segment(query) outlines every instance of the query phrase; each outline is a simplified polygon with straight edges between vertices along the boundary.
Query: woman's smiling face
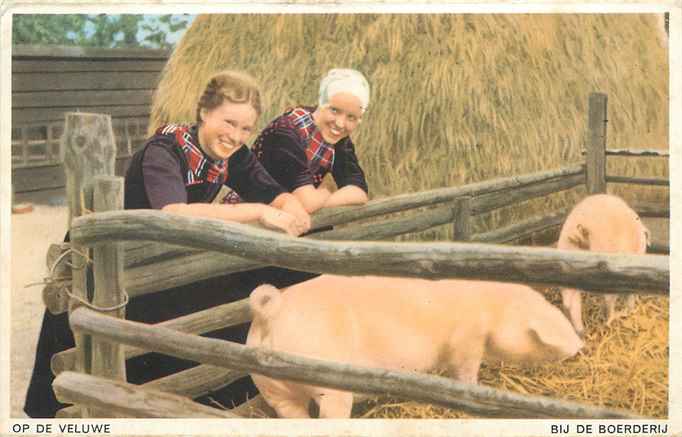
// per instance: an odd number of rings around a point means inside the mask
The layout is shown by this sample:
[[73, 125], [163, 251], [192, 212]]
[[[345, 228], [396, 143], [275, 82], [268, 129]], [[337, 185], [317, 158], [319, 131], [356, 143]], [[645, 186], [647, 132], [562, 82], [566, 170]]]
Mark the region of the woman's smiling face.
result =
[[313, 116], [316, 126], [320, 131], [324, 140], [331, 144], [335, 144], [343, 138], [349, 136], [360, 123], [363, 113], [360, 100], [355, 96], [349, 93], [344, 92], [340, 92], [333, 95], [329, 100], [328, 104], [317, 108]]
[[229, 158], [241, 145], [246, 143], [248, 139], [253, 133], [258, 116], [256, 111], [250, 103], [233, 103], [225, 100], [221, 105], [211, 110], [201, 109], [201, 122], [198, 133], [200, 143], [205, 153], [214, 160], [223, 160]]

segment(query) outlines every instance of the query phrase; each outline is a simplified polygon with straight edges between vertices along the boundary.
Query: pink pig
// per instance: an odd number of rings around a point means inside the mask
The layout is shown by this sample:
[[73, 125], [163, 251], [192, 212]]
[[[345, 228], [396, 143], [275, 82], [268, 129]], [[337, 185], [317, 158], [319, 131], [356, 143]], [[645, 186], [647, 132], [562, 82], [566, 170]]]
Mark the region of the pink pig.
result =
[[[557, 249], [574, 250], [586, 250], [598, 252], [644, 254], [649, 243], [649, 232], [635, 212], [620, 198], [612, 195], [602, 194], [587, 196], [573, 208], [561, 229]], [[582, 312], [581, 295], [579, 290], [567, 288], [561, 291], [563, 304], [571, 321], [579, 335], [583, 336], [584, 328], [582, 320]], [[606, 294], [605, 298], [608, 320], [608, 325], [619, 316], [627, 314], [614, 311], [618, 294]], [[635, 302], [635, 294], [630, 294], [626, 297], [628, 312], [634, 308]]]
[[[583, 345], [570, 323], [559, 309], [547, 302], [539, 293], [524, 285], [468, 280], [431, 280], [384, 277], [352, 277], [324, 275], [280, 291], [269, 285], [260, 286], [249, 296], [253, 318], [246, 345], [259, 346], [304, 356], [370, 367], [409, 371], [448, 370], [461, 382], [476, 383], [482, 357], [519, 361], [560, 360], [575, 355]], [[273, 379], [252, 373], [253, 380], [268, 403], [280, 417], [291, 418], [309, 417], [308, 404], [311, 399], [318, 403], [321, 418], [350, 418], [353, 394], [345, 391]]]

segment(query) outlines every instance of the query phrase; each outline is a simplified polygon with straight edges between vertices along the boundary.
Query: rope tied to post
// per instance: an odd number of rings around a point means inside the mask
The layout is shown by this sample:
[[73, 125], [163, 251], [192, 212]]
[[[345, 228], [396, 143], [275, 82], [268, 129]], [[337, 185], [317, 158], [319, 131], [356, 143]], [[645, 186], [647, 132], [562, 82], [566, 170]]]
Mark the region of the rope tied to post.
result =
[[[130, 299], [128, 293], [122, 289], [123, 300], [120, 304], [104, 307], [95, 305], [83, 298], [72, 293], [70, 289], [66, 284], [68, 277], [64, 276], [60, 277], [55, 277], [55, 272], [60, 263], [64, 263], [73, 269], [81, 270], [92, 264], [92, 260], [87, 253], [80, 251], [71, 246], [59, 255], [50, 268], [49, 275], [45, 278], [43, 282], [30, 284], [25, 287], [43, 284], [57, 284], [60, 291], [65, 293], [70, 298], [91, 309], [100, 312], [112, 312], [120, 309], [126, 306]], [[83, 260], [82, 265], [75, 266], [71, 262], [66, 261], [67, 256], [72, 253], [79, 255]]]
[[[124, 290], [122, 290], [123, 297], [123, 301], [115, 305], [104, 307], [93, 304], [87, 300], [80, 296], [73, 294], [67, 287], [63, 286], [63, 290], [70, 298], [91, 309], [100, 312], [113, 312], [125, 307], [129, 301], [129, 294]], [[70, 263], [68, 263], [72, 268], [81, 269], [85, 268], [93, 263], [87, 252], [87, 250], [83, 252], [71, 246], [65, 252], [60, 255], [52, 266], [51, 273], [53, 273], [59, 263], [67, 256], [65, 255], [72, 252], [80, 256], [83, 260], [82, 266], [74, 266]]]
[[82, 188], [79, 192], [79, 199], [80, 203], [81, 215], [84, 215], [94, 213], [94, 211], [86, 207], [85, 196], [84, 190]]

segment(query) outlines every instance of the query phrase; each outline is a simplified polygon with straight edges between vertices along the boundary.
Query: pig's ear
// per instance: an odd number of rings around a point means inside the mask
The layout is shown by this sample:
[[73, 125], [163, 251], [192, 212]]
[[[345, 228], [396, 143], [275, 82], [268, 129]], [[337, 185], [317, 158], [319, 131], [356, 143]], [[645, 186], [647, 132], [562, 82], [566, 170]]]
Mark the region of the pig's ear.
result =
[[579, 249], [584, 250], [589, 250], [589, 230], [582, 225], [578, 223], [576, 227], [576, 232], [569, 236], [569, 242]]

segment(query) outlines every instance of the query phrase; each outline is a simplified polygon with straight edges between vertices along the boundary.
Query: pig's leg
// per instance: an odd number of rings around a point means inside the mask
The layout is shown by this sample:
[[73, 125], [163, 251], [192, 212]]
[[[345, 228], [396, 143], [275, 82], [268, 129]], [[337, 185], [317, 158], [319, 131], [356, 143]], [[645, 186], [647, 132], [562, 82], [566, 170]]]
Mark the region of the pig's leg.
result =
[[308, 410], [308, 403], [309, 399], [302, 400], [300, 399], [283, 399], [271, 405], [277, 413], [278, 417], [283, 418], [310, 418]]
[[631, 313], [634, 310], [636, 302], [636, 294], [627, 294], [624, 309], [620, 311], [615, 311], [616, 304], [619, 294], [609, 294], [604, 296], [605, 298], [607, 314], [607, 325], [609, 325], [614, 321], [621, 317], [625, 317]]
[[449, 342], [450, 354], [449, 367], [451, 372], [458, 381], [471, 384], [477, 384], [480, 365], [483, 357], [485, 345], [485, 337], [482, 332], [476, 333], [465, 330], [459, 330], [452, 335]]
[[353, 394], [349, 392], [334, 390], [326, 390], [321, 392], [316, 398], [319, 408], [319, 418], [350, 418], [353, 402]]
[[584, 327], [582, 319], [582, 304], [580, 291], [569, 288], [565, 288], [561, 290], [562, 302], [564, 308], [567, 313], [567, 315], [577, 334], [582, 338], [584, 334]]
[[631, 294], [627, 294], [626, 299], [625, 306], [627, 313], [628, 314], [632, 313], [635, 309], [637, 302], [637, 294], [633, 293], [629, 293]]

